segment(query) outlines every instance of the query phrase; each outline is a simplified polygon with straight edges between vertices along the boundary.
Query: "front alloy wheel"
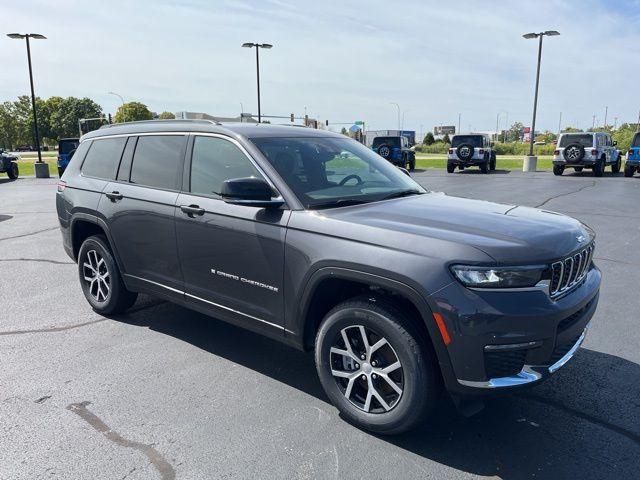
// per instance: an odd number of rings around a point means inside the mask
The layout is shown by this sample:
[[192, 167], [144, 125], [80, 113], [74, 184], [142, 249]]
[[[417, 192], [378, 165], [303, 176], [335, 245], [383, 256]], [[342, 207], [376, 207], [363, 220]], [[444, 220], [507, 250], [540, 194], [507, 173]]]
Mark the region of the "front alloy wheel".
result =
[[437, 402], [441, 387], [441, 379], [435, 354], [417, 320], [387, 298], [362, 295], [341, 303], [328, 312], [320, 325], [315, 342], [315, 356], [318, 375], [324, 390], [331, 401], [345, 419], [361, 428], [381, 434], [396, 434], [407, 430], [420, 423]]
[[403, 392], [403, 372], [402, 365], [396, 353], [389, 343], [387, 339], [362, 325], [354, 325], [342, 329], [330, 349], [331, 362], [331, 372], [340, 390], [349, 402], [366, 413], [381, 413], [390, 411], [399, 401]]

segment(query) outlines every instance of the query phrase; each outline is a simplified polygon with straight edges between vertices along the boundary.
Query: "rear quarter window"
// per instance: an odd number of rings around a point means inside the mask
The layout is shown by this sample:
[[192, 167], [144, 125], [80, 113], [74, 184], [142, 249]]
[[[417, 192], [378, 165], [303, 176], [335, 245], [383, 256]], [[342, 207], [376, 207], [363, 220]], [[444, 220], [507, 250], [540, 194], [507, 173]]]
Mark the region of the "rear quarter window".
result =
[[118, 137], [116, 138], [109, 138], [93, 140], [81, 168], [82, 175], [110, 180], [115, 179], [118, 167], [126, 141], [126, 137]]
[[636, 133], [631, 143], [631, 146], [634, 147], [640, 147], [640, 133]]
[[152, 135], [148, 136], [139, 136], [133, 158], [130, 180], [132, 183], [165, 189], [177, 189], [178, 173], [181, 169], [186, 143], [186, 136], [180, 135]]

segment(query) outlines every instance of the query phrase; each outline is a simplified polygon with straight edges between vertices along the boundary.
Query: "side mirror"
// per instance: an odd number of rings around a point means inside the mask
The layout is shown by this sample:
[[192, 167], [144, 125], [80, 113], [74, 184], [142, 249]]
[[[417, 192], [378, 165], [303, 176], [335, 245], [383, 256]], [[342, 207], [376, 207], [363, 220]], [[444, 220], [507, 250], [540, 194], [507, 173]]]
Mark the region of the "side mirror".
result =
[[248, 177], [249, 178], [230, 179], [225, 181], [222, 185], [220, 195], [225, 202], [231, 204], [249, 206], [263, 208], [276, 208], [283, 205], [284, 201], [280, 199], [274, 199], [273, 196], [275, 192], [267, 182], [260, 178]]
[[614, 140], [612, 143], [613, 146], [617, 146], [618, 142]]

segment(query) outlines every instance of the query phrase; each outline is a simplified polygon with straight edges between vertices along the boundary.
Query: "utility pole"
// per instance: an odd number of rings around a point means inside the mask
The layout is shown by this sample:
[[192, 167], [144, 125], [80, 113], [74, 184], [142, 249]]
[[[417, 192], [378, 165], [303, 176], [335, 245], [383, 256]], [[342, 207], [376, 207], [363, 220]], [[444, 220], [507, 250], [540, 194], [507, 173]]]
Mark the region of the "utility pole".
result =
[[[458, 129], [456, 133], [460, 134], [461, 120], [461, 113], [458, 113]], [[640, 116], [639, 119], [640, 121]]]
[[609, 106], [605, 106], [605, 110], [604, 123], [604, 127], [606, 130], [607, 123], [608, 107]]
[[558, 136], [562, 131], [561, 127], [562, 117], [562, 112], [560, 112], [559, 116], [558, 131]]
[[595, 128], [596, 114], [595, 116], [595, 113], [592, 117], [592, 132]]

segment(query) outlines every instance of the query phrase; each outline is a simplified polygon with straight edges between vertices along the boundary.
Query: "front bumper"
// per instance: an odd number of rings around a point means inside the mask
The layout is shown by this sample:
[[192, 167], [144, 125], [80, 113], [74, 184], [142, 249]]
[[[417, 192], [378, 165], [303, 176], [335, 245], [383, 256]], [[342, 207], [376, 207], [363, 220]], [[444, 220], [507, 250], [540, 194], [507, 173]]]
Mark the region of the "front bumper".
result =
[[451, 341], [447, 348], [451, 369], [448, 374], [443, 371], [446, 387], [452, 393], [462, 395], [476, 394], [521, 387], [541, 381], [556, 372], [572, 358], [583, 342], [588, 325], [597, 308], [601, 273], [594, 265], [579, 285], [563, 297], [554, 300], [542, 289], [502, 291], [492, 290], [471, 290], [455, 282], [442, 289], [433, 297], [450, 334]]

